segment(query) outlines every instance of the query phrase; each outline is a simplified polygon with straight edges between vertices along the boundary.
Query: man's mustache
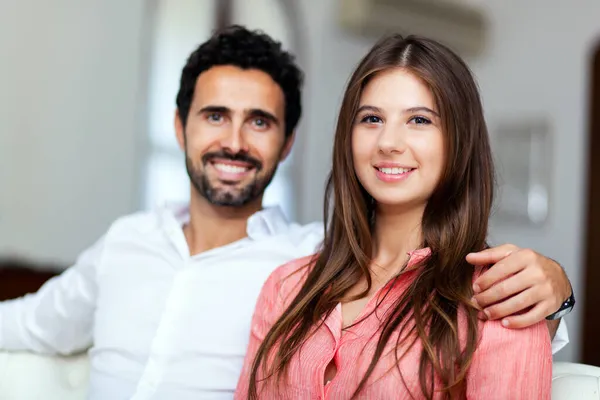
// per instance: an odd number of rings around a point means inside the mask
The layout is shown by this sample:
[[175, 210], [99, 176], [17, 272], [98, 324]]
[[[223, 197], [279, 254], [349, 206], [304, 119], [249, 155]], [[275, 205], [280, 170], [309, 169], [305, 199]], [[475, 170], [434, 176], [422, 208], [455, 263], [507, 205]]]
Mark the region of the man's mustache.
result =
[[210, 161], [217, 158], [224, 160], [237, 161], [247, 163], [254, 167], [255, 169], [260, 170], [262, 167], [262, 163], [258, 160], [244, 153], [233, 154], [222, 151], [218, 152], [213, 152], [204, 154], [202, 158], [203, 165], [205, 165]]

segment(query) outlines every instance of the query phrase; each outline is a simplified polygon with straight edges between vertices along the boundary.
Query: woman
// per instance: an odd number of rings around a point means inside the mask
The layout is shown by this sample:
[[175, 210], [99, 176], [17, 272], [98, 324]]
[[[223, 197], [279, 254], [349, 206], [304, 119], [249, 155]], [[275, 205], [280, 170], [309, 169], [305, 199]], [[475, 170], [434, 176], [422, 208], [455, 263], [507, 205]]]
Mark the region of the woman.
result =
[[323, 246], [316, 256], [291, 262], [275, 271], [264, 285], [256, 307], [248, 352], [235, 399], [347, 399], [351, 398], [372, 399], [550, 399], [551, 357], [550, 339], [544, 322], [522, 330], [505, 330], [498, 321], [481, 322], [471, 301], [473, 278], [481, 272], [465, 262], [466, 254], [486, 248], [487, 227], [493, 195], [493, 163], [479, 93], [469, 69], [459, 57], [433, 40], [395, 35], [378, 43], [359, 64], [346, 89], [337, 125], [333, 154], [333, 166], [328, 182], [325, 208], [328, 225]]

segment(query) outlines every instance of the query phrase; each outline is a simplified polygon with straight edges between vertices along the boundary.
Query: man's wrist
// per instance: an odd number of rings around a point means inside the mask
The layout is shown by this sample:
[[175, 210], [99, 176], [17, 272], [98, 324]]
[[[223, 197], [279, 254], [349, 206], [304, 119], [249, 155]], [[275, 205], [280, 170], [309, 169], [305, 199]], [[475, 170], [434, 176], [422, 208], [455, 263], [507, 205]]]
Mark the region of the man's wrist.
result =
[[571, 294], [561, 305], [557, 311], [550, 315], [545, 318], [548, 320], [557, 320], [563, 317], [572, 311], [574, 307], [575, 303], [575, 298], [574, 293], [571, 289]]

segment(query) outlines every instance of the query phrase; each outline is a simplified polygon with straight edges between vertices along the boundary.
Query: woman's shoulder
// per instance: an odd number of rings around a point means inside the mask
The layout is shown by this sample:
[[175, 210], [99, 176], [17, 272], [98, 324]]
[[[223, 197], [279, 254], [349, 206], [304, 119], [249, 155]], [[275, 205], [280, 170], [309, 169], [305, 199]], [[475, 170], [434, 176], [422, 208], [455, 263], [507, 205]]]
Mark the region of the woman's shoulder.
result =
[[276, 268], [272, 274], [279, 277], [284, 277], [288, 275], [293, 274], [298, 271], [304, 269], [313, 265], [316, 258], [319, 254], [312, 254], [310, 255], [294, 259]]
[[292, 260], [280, 266], [273, 271], [269, 277], [265, 285], [271, 287], [273, 291], [277, 292], [278, 297], [282, 298], [286, 302], [290, 301], [297, 294], [305, 280], [318, 255], [318, 254], [311, 255]]
[[[481, 343], [494, 343], [494, 345], [508, 345], [517, 348], [521, 348], [524, 346], [544, 346], [550, 343], [550, 339], [545, 321], [541, 321], [525, 328], [517, 329], [511, 329], [506, 327], [502, 324], [502, 320], [488, 320], [483, 317], [479, 319], [480, 339]], [[473, 275], [473, 281], [490, 269], [488, 265], [475, 268]]]

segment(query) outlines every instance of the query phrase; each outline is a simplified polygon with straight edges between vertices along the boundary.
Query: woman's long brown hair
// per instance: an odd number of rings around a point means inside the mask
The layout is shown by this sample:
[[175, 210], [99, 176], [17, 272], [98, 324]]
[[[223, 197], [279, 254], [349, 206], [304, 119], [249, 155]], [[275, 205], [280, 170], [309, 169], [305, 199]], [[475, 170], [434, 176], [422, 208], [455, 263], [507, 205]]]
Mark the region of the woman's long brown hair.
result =
[[[399, 361], [400, 338], [412, 338], [409, 347], [418, 340], [423, 346], [419, 368], [421, 394], [430, 400], [434, 394], [434, 376], [443, 383], [444, 398], [452, 398], [464, 392], [466, 373], [477, 345], [477, 311], [471, 305], [473, 269], [465, 260], [466, 254], [485, 248], [489, 217], [493, 198], [494, 175], [491, 151], [478, 88], [468, 67], [457, 55], [441, 44], [422, 37], [393, 35], [378, 42], [362, 60], [347, 85], [338, 119], [333, 152], [333, 166], [328, 180], [324, 208], [327, 225], [322, 249], [309, 266], [306, 280], [296, 296], [267, 334], [256, 355], [251, 371], [249, 393], [249, 399], [258, 399], [258, 387], [266, 380], [274, 379], [278, 381], [284, 376], [291, 359], [314, 331], [342, 300], [347, 301], [367, 296], [372, 284], [369, 268], [373, 255], [373, 243], [371, 217], [374, 210], [370, 196], [358, 181], [353, 162], [351, 142], [354, 121], [362, 92], [366, 84], [381, 71], [399, 67], [409, 71], [426, 83], [434, 95], [442, 120], [446, 155], [444, 172], [425, 209], [422, 221], [423, 247], [431, 248], [431, 256], [424, 261], [418, 276], [393, 306], [382, 323], [374, 356], [353, 397], [364, 388], [393, 333], [400, 332], [396, 344], [396, 366]], [[463, 309], [467, 319], [466, 332], [460, 332], [467, 344], [459, 342], [458, 309]], [[365, 278], [369, 288], [349, 299], [348, 291]]]

